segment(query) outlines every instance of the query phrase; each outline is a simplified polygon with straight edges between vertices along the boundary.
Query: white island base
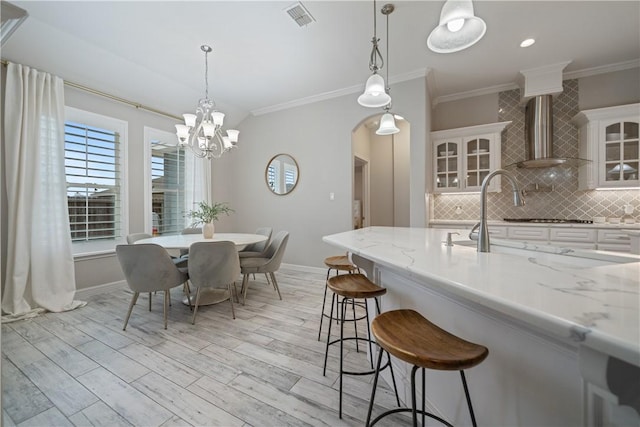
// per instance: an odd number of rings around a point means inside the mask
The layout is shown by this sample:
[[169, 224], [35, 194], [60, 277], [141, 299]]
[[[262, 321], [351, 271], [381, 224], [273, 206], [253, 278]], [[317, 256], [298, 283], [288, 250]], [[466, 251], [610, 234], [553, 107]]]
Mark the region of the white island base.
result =
[[[621, 272], [603, 271], [610, 285], [630, 293], [613, 302], [609, 291], [606, 303], [589, 301], [589, 293], [582, 296], [559, 288], [572, 289], [578, 271], [586, 271], [584, 267], [566, 267], [564, 272], [545, 257], [520, 259], [506, 254], [477, 254], [475, 248], [442, 246], [446, 233], [440, 230], [374, 227], [325, 237], [324, 241], [375, 262], [374, 280], [389, 290], [381, 299], [382, 311], [397, 309], [414, 309], [439, 326], [464, 339], [484, 345], [489, 349], [489, 355], [484, 362], [466, 372], [478, 426], [639, 426], [640, 418], [633, 408], [618, 404], [618, 397], [609, 391], [607, 383], [607, 364], [611, 354], [620, 357], [631, 369], [623, 368], [617, 376], [638, 375], [638, 263], [633, 261]], [[426, 402], [431, 411], [457, 426], [471, 425], [460, 377], [456, 372], [426, 370]], [[410, 366], [393, 358], [400, 399], [410, 404]], [[606, 316], [611, 325], [600, 319], [610, 303], [617, 304]], [[627, 310], [623, 320], [617, 321], [618, 310]], [[543, 284], [550, 280], [560, 286], [551, 289]], [[382, 377], [391, 385], [389, 371], [385, 370]], [[600, 279], [597, 274], [589, 272], [596, 283]], [[629, 308], [619, 303], [631, 299]], [[522, 295], [524, 289], [531, 289], [527, 296]], [[639, 379], [629, 378], [630, 383]]]

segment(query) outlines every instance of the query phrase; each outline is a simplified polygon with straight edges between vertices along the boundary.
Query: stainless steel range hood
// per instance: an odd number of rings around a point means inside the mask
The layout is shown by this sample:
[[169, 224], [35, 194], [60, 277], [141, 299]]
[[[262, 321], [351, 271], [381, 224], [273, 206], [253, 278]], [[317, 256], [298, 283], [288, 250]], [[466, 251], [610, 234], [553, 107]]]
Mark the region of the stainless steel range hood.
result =
[[553, 95], [540, 95], [532, 98], [526, 103], [525, 118], [525, 135], [527, 159], [516, 164], [520, 168], [546, 168], [556, 166], [578, 166], [586, 160], [575, 158], [562, 158], [554, 157], [553, 150], [554, 135], [553, 134]]

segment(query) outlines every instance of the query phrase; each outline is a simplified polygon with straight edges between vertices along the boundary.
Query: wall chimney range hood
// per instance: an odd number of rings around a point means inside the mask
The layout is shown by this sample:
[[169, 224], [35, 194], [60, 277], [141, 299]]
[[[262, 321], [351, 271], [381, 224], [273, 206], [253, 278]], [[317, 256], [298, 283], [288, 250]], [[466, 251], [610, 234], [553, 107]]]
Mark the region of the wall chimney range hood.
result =
[[520, 71], [524, 77], [523, 98], [526, 102], [525, 115], [525, 128], [526, 160], [515, 163], [518, 168], [547, 168], [557, 166], [578, 166], [586, 161], [585, 159], [555, 157], [553, 151], [554, 140], [553, 127], [553, 96], [562, 92], [562, 71], [570, 62], [565, 62], [535, 69]]

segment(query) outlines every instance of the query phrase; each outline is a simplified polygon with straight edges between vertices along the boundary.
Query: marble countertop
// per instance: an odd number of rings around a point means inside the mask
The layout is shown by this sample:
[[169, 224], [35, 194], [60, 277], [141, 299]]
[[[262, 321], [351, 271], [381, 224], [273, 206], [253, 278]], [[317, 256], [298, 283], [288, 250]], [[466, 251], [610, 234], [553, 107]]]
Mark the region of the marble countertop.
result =
[[[419, 282], [428, 282], [430, 286], [489, 308], [558, 338], [588, 346], [640, 366], [640, 256], [607, 252], [536, 246], [519, 242], [492, 240], [492, 253], [478, 253], [474, 245], [464, 242], [448, 247], [443, 244], [448, 230], [428, 228], [370, 227], [326, 236], [324, 242], [363, 256], [383, 266], [398, 270]], [[466, 237], [465, 230], [459, 230], [460, 236], [461, 241]]]

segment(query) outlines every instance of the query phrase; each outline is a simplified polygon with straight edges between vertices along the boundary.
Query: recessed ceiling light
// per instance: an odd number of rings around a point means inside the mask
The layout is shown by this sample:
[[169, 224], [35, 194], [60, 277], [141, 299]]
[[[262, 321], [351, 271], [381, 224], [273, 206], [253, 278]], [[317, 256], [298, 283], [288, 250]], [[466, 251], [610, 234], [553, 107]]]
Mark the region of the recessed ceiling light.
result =
[[531, 38], [528, 38], [521, 42], [520, 45], [522, 47], [528, 47], [534, 44], [535, 43], [535, 39]]

